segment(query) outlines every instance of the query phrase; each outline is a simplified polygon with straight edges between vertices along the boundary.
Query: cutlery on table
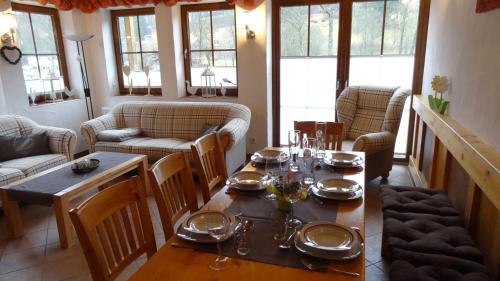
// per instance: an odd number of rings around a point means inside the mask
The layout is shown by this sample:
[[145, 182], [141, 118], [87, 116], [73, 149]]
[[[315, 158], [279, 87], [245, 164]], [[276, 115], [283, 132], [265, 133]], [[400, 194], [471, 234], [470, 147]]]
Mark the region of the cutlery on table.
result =
[[354, 277], [359, 277], [360, 275], [359, 273], [355, 272], [346, 271], [338, 269], [332, 267], [327, 265], [323, 265], [315, 264], [310, 262], [305, 259], [301, 259], [301, 263], [309, 270], [311, 271], [324, 272], [329, 272], [327, 271], [335, 272], [343, 274]]

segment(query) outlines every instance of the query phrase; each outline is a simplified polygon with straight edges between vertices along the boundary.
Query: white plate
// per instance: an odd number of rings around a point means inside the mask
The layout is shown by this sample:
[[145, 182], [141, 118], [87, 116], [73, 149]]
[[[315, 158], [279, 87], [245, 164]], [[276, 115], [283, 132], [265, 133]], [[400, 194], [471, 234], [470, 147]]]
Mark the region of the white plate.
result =
[[310, 223], [304, 226], [301, 231], [297, 233], [295, 243], [298, 250], [317, 257], [329, 259], [349, 259], [357, 257], [360, 254], [362, 246], [362, 242], [358, 233], [351, 228], [338, 224], [330, 222], [319, 221]]
[[360, 189], [360, 185], [355, 181], [347, 179], [329, 178], [320, 180], [317, 184], [317, 187], [321, 192], [329, 194], [331, 193], [338, 194], [353, 194]]
[[323, 198], [327, 199], [340, 200], [354, 200], [359, 198], [362, 197], [363, 193], [363, 189], [358, 185], [359, 189], [358, 189], [353, 193], [344, 193], [346, 194], [338, 193], [330, 193], [324, 192], [319, 189], [315, 186], [312, 186], [311, 190], [314, 195]]
[[268, 179], [267, 175], [257, 171], [241, 171], [234, 174], [228, 179], [227, 183], [233, 188], [244, 190], [262, 190], [266, 188], [265, 183]]
[[[177, 230], [176, 235], [180, 238], [189, 241], [201, 243], [215, 243], [218, 241], [214, 238], [207, 234], [193, 232], [192, 229], [186, 228], [187, 222], [189, 218], [180, 225]], [[241, 221], [240, 219], [231, 214], [225, 213], [221, 213], [230, 219], [231, 223], [229, 229], [228, 234], [225, 239], [220, 241], [224, 241], [228, 239], [233, 236], [236, 228], [237, 228]], [[211, 212], [220, 213], [222, 212], [210, 211], [201, 211], [191, 215], [193, 216], [200, 213], [204, 213]]]
[[323, 158], [323, 162], [328, 165], [336, 167], [357, 167], [361, 166], [362, 162], [362, 158], [356, 154], [340, 152], [335, 152], [327, 155]]
[[226, 213], [217, 211], [198, 211], [187, 218], [182, 224], [183, 228], [188, 231], [194, 233], [199, 234], [203, 234], [208, 235], [208, 228], [213, 227], [217, 225], [222, 225], [224, 218], [232, 223], [231, 219]]
[[257, 163], [259, 163], [263, 164], [267, 162], [270, 163], [281, 163], [285, 162], [289, 160], [289, 156], [287, 153], [280, 150], [274, 149], [264, 149], [254, 153], [251, 157], [251, 160]]

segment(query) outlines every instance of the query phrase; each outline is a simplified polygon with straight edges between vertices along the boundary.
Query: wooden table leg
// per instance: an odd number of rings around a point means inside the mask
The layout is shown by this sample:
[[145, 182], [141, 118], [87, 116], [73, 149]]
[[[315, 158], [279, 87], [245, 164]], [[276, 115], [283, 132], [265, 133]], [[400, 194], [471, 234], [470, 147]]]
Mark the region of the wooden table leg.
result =
[[19, 203], [16, 201], [9, 201], [8, 194], [6, 189], [0, 189], [0, 196], [2, 201], [2, 205], [4, 212], [7, 227], [10, 238], [17, 238], [23, 235], [23, 228], [21, 216], [19, 207]]
[[139, 163], [137, 170], [138, 171], [138, 175], [140, 178], [145, 189], [147, 195], [151, 195], [152, 194], [152, 190], [150, 188], [148, 176], [147, 172], [148, 168], [148, 162], [146, 157], [141, 163]]
[[60, 245], [61, 249], [66, 249], [72, 244], [73, 240], [73, 227], [69, 215], [69, 201], [66, 197], [54, 196], [54, 207], [56, 218], [59, 237]]

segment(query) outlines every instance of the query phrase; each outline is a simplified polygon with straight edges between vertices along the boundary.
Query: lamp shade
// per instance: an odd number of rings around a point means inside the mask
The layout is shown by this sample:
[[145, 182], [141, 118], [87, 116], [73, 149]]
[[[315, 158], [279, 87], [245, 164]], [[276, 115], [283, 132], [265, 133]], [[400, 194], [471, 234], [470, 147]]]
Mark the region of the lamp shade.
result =
[[64, 38], [69, 40], [72, 41], [85, 41], [90, 39], [94, 37], [94, 35], [92, 34], [74, 34], [70, 35], [65, 35]]

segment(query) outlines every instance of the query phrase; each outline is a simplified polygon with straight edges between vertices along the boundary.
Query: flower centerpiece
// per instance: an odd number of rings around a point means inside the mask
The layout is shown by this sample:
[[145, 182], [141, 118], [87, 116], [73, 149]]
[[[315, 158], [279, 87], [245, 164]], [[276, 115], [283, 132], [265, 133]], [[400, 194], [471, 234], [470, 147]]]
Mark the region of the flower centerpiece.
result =
[[283, 195], [285, 190], [289, 192], [293, 191], [294, 192], [300, 192], [300, 199], [303, 200], [307, 199], [307, 188], [304, 188], [301, 182], [295, 180], [294, 173], [289, 171], [286, 179], [280, 178], [275, 180], [267, 187], [267, 191], [272, 194], [276, 195], [276, 200], [278, 209], [282, 211], [291, 211], [292, 205], [291, 207], [291, 202], [287, 201]]
[[132, 77], [130, 77], [131, 68], [130, 67], [128, 64], [125, 64], [123, 67], [123, 72], [127, 78], [128, 82], [129, 95], [132, 95], [133, 84]]
[[[441, 114], [442, 114], [446, 111], [449, 101], [444, 100], [443, 97], [443, 93], [447, 91], [449, 87], [449, 82], [447, 77], [443, 76], [436, 75], [435, 77], [434, 75], [432, 82], [431, 81], [432, 88], [434, 91], [434, 96], [430, 95], [428, 97], [430, 107], [435, 111]], [[439, 93], [440, 94], [439, 99], [437, 95], [437, 94]]]

